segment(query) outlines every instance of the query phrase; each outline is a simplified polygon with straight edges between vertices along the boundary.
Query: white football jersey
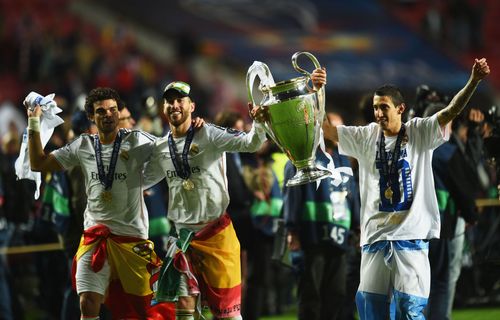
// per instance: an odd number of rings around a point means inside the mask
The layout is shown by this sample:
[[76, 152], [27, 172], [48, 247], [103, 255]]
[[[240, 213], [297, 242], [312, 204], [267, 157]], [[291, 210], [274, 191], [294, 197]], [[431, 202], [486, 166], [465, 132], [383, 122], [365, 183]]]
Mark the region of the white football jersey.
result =
[[[382, 129], [375, 123], [360, 127], [350, 126], [338, 126], [339, 146], [339, 152], [357, 159], [359, 163], [359, 171], [361, 206], [361, 245], [370, 244], [380, 240], [406, 240], [439, 238], [440, 228], [440, 220], [436, 197], [431, 163], [433, 150], [447, 140], [449, 136], [449, 131], [438, 126], [437, 114], [428, 118], [414, 118], [406, 123], [406, 137], [402, 139], [401, 150], [397, 165], [399, 188], [393, 188], [392, 197], [386, 197], [387, 182], [384, 177], [380, 175], [381, 163], [378, 150], [380, 134]], [[391, 164], [397, 137], [385, 137], [387, 159]]]
[[[193, 224], [206, 223], [220, 217], [225, 211], [229, 203], [229, 198], [225, 162], [225, 152], [254, 152], [258, 150], [266, 139], [265, 133], [262, 127], [257, 123], [248, 134], [231, 129], [219, 127], [211, 124], [206, 124], [195, 132], [188, 154], [188, 161], [190, 169], [190, 179], [195, 187], [191, 190], [185, 190], [182, 185], [183, 179], [177, 175], [168, 146], [168, 137], [170, 132], [164, 137], [157, 140], [154, 154], [152, 160], [147, 166], [145, 175], [146, 185], [154, 184], [165, 177], [169, 187], [169, 199], [168, 218], [172, 220], [177, 224]], [[186, 136], [174, 139], [177, 151], [177, 157], [181, 158], [186, 139]]]
[[[147, 239], [149, 226], [147, 210], [143, 198], [143, 170], [145, 162], [149, 160], [152, 154], [156, 137], [139, 130], [125, 130], [122, 140], [114, 174], [111, 192], [112, 200], [108, 202], [102, 200], [103, 185], [99, 179], [94, 146], [95, 135], [83, 134], [65, 147], [55, 150], [53, 154], [59, 163], [66, 169], [75, 166], [81, 166], [84, 176], [87, 195], [87, 205], [84, 215], [84, 228], [86, 229], [97, 224], [103, 224], [110, 228], [113, 234], [137, 237]], [[102, 146], [102, 157], [105, 175], [108, 173], [113, 147], [113, 143]]]

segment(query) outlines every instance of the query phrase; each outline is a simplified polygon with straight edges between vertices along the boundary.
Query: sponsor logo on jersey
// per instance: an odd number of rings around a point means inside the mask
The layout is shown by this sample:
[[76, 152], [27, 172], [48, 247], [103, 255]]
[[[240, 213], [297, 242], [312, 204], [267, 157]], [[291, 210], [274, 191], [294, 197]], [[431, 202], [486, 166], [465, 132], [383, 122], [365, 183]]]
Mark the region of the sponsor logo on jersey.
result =
[[[125, 172], [115, 172], [113, 176], [113, 180], [119, 181], [123, 181], [127, 179], [127, 173]], [[99, 177], [98, 172], [91, 172], [91, 179], [94, 180], [99, 180]]]
[[[177, 177], [177, 174], [175, 170], [167, 170], [166, 173], [166, 177], [171, 179]], [[191, 174], [200, 173], [201, 171], [200, 167], [196, 166], [192, 167], [190, 167]]]

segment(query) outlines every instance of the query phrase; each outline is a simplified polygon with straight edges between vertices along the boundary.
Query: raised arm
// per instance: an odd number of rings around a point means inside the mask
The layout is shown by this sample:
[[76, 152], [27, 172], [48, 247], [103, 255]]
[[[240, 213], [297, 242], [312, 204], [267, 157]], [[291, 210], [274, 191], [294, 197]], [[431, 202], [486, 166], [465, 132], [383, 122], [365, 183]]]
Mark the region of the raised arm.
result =
[[38, 104], [33, 110], [27, 109], [28, 117], [28, 150], [31, 170], [37, 172], [43, 171], [46, 172], [59, 171], [64, 169], [55, 158], [52, 154], [46, 155], [43, 149], [40, 134], [40, 118], [42, 111]]
[[471, 75], [467, 83], [453, 98], [447, 107], [442, 110], [438, 113], [438, 121], [441, 127], [443, 127], [458, 116], [465, 107], [476, 89], [480, 81], [487, 76], [490, 72], [489, 67], [485, 58], [480, 59], [475, 59], [474, 66], [473, 64]]
[[[311, 79], [313, 83], [314, 88], [319, 89], [326, 84], [327, 80], [327, 74], [325, 68], [316, 68], [311, 74]], [[334, 142], [338, 142], [338, 136], [337, 129], [336, 125], [332, 124], [326, 117], [322, 126], [325, 140], [326, 139]]]

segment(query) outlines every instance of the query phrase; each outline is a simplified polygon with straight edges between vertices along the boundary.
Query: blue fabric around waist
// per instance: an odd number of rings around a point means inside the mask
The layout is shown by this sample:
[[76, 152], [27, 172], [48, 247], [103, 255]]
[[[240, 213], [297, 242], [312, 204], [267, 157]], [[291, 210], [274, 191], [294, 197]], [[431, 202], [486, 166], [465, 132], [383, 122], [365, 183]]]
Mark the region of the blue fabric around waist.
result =
[[375, 242], [375, 243], [362, 246], [362, 252], [369, 253], [373, 253], [381, 250], [385, 250], [392, 245], [393, 249], [398, 250], [429, 250], [429, 244], [428, 240], [424, 240], [418, 239], [420, 240], [403, 240], [387, 241], [387, 240]]
[[383, 241], [378, 241], [372, 244], [362, 246], [362, 253], [375, 253], [379, 251], [383, 251], [385, 264], [391, 269], [390, 261], [391, 262], [394, 251], [408, 251], [429, 250], [429, 244], [428, 240], [420, 240], [401, 240], [389, 241], [385, 240]]

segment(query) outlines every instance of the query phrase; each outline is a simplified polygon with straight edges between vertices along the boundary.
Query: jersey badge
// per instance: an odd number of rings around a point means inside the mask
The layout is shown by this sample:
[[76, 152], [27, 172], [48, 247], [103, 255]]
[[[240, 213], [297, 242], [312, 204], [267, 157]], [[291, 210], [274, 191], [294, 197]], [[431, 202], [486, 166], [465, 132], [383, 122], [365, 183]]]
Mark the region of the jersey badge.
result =
[[191, 155], [195, 155], [199, 153], [200, 149], [199, 151], [199, 146], [197, 144], [193, 143], [192, 143], [190, 147], [190, 153]]

